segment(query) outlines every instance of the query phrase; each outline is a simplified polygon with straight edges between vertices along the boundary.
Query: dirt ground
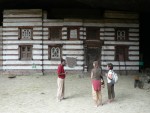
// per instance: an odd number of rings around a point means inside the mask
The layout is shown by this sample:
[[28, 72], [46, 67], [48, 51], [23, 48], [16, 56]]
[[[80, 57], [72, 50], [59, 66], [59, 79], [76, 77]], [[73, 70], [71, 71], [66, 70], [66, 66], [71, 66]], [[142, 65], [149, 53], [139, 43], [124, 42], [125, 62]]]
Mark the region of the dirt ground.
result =
[[[115, 85], [115, 89], [116, 97], [114, 102], [108, 104], [106, 103], [107, 99], [107, 88], [105, 84], [105, 88], [102, 88], [102, 97], [104, 105], [96, 108], [92, 99], [91, 90], [91, 83], [89, 75], [87, 76], [81, 77], [78, 75], [68, 75], [66, 78], [65, 84], [66, 88], [65, 91], [65, 95], [66, 99], [59, 102], [56, 101], [56, 93], [57, 83], [56, 85], [57, 76], [55, 75], [38, 75], [20, 76], [16, 76], [16, 78], [10, 78], [9, 79], [7, 75], [0, 75], [0, 113], [150, 113], [150, 84], [145, 84], [145, 85], [144, 89], [134, 88], [134, 81], [133, 76], [129, 75], [127, 76], [119, 76], [119, 80], [117, 84]], [[106, 79], [104, 76], [105, 82], [106, 84]]]

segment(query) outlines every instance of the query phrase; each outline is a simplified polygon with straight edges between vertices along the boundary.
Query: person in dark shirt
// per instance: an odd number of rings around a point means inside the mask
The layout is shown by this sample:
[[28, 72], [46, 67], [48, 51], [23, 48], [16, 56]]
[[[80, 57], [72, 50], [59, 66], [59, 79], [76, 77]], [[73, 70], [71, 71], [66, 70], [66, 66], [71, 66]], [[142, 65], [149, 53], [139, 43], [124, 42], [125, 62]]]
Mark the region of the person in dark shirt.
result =
[[61, 61], [61, 64], [58, 65], [57, 74], [58, 74], [57, 83], [57, 101], [59, 102], [63, 99], [64, 99], [65, 85], [65, 81], [66, 73], [64, 69], [65, 64], [66, 66], [66, 62], [63, 58]]

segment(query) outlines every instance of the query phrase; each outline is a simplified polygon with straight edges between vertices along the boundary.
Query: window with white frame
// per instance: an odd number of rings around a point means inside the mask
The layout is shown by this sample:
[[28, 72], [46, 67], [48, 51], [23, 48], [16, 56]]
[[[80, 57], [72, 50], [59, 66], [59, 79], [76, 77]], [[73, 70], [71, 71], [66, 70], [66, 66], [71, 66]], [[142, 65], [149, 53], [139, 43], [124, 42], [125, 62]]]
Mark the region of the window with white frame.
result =
[[19, 51], [20, 49], [19, 54], [19, 59], [22, 60], [31, 60], [32, 58], [32, 45], [23, 45], [19, 46]]
[[61, 59], [61, 45], [49, 45], [49, 59]]
[[23, 28], [19, 28], [20, 35], [18, 36], [20, 36], [19, 39], [23, 39], [27, 40], [32, 39], [33, 35], [32, 36], [33, 32], [33, 29], [28, 27], [21, 27]]
[[67, 30], [68, 39], [71, 40], [75, 40], [79, 39], [79, 27], [68, 27]]

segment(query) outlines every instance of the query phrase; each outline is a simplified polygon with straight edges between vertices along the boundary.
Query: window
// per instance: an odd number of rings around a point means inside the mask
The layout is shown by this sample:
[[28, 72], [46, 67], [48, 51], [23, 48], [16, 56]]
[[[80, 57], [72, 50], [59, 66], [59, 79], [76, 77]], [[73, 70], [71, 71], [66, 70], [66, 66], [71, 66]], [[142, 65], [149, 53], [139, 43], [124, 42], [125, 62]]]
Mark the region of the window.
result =
[[100, 38], [100, 33], [99, 35], [100, 31], [100, 28], [96, 27], [87, 27], [86, 30], [87, 40], [99, 40]]
[[20, 51], [20, 53], [19, 51], [20, 55], [19, 59], [22, 60], [32, 60], [32, 46], [30, 45], [22, 45], [19, 47]]
[[76, 39], [75, 40], [79, 38], [79, 32], [78, 27], [69, 27], [68, 30], [68, 34], [67, 32], [68, 36], [68, 39], [74, 39], [72, 40]]
[[50, 27], [49, 30], [49, 39], [52, 40], [60, 40], [62, 35], [62, 28], [60, 27]]
[[33, 29], [29, 27], [23, 27], [19, 28], [19, 39], [25, 39], [26, 40], [33, 39]]
[[116, 54], [115, 59], [118, 61], [127, 61], [128, 59], [128, 46], [116, 46]]
[[116, 35], [116, 40], [120, 41], [127, 40], [128, 40], [128, 29], [126, 28], [116, 28], [116, 33], [115, 37]]
[[49, 48], [49, 53], [48, 51], [49, 55], [49, 60], [52, 59], [61, 59], [61, 45], [52, 45], [54, 46], [50, 45]]

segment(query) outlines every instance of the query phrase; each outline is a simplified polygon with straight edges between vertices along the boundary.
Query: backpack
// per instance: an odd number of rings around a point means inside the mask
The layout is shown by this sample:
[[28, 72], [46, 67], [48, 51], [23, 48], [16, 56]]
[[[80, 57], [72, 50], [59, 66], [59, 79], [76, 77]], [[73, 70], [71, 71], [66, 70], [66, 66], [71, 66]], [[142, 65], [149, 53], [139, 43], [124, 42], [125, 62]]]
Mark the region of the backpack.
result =
[[112, 74], [113, 72], [113, 78], [111, 80], [112, 85], [113, 84], [117, 83], [118, 79], [118, 77], [117, 73], [113, 71]]

